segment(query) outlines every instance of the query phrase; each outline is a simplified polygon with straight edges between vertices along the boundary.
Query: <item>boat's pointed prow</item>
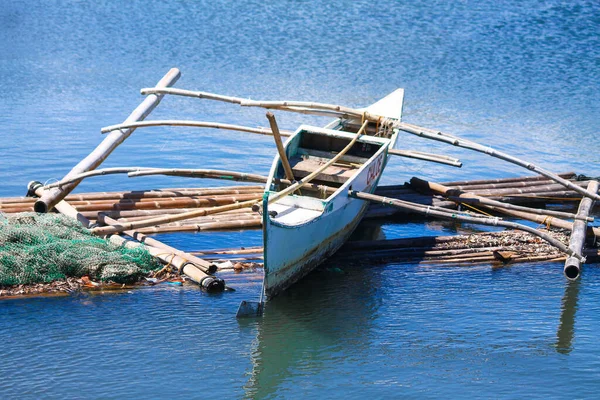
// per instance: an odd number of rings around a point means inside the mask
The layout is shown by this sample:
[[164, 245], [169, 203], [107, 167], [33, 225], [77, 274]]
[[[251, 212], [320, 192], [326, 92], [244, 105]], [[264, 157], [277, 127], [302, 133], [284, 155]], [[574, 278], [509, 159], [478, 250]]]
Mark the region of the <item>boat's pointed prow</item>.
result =
[[365, 109], [368, 113], [396, 119], [401, 121], [404, 96], [404, 89], [399, 88], [380, 100]]

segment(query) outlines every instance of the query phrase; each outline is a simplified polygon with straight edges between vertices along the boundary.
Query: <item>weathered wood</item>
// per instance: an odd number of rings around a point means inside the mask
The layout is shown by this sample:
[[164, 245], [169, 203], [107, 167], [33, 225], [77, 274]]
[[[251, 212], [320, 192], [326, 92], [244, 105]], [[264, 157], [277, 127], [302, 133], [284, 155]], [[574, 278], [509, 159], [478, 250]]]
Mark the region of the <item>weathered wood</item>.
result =
[[[85, 158], [81, 161], [67, 174], [65, 178], [85, 172], [97, 168], [134, 130], [133, 128], [113, 132], [105, 138], [101, 144]], [[47, 191], [40, 196], [34, 207], [37, 212], [47, 212], [51, 209], [77, 186], [78, 180], [65, 186]], [[143, 120], [160, 102], [163, 96], [161, 95], [153, 95], [147, 97], [130, 115], [125, 121], [129, 122]], [[173, 68], [157, 83], [156, 87], [167, 87], [173, 85], [181, 75], [178, 69]]]
[[[574, 221], [569, 246], [570, 249], [575, 253], [582, 254], [585, 242], [587, 223], [584, 219], [588, 217], [594, 206], [594, 202], [592, 199], [585, 197], [581, 202], [579, 206], [577, 215], [581, 218]], [[586, 260], [581, 260], [574, 257], [569, 257], [566, 261], [564, 267], [564, 275], [570, 280], [574, 280], [578, 278], [580, 274], [581, 264]], [[593, 192], [597, 192], [600, 184], [596, 181], [592, 181], [587, 185], [587, 190]]]
[[[268, 128], [260, 127], [250, 127], [238, 125], [204, 121], [178, 120], [155, 120], [149, 121], [132, 122], [108, 126], [101, 129], [102, 134], [118, 130], [127, 129], [134, 129], [147, 127], [166, 126], [181, 126], [186, 127], [209, 128], [227, 130], [244, 132], [265, 135], [273, 135], [272, 131]], [[280, 136], [291, 136], [293, 132], [285, 130], [280, 132]]]

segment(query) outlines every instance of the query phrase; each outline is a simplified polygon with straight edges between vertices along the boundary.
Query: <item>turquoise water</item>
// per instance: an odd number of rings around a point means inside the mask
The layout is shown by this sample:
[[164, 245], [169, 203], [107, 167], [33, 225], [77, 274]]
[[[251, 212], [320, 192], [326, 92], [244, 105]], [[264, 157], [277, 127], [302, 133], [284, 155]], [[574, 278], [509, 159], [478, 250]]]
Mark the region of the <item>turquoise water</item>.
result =
[[[141, 100], [138, 89], [153, 85], [172, 67], [180, 68], [183, 76], [175, 86], [259, 99], [299, 99], [365, 107], [398, 87], [406, 88], [405, 120], [465, 136], [556, 170], [600, 175], [600, 144], [597, 124], [600, 113], [600, 5], [594, 1], [484, 1], [453, 2], [279, 1], [268, 2], [110, 1], [4, 2], [0, 8], [0, 151], [0, 196], [22, 195], [29, 180], [49, 181], [60, 178], [102, 140], [99, 128], [122, 121]], [[235, 291], [212, 296], [191, 287], [153, 289], [113, 294], [7, 301], [0, 303], [1, 375], [0, 398], [302, 398], [306, 397], [519, 398], [525, 397], [594, 398], [600, 387], [600, 352], [596, 338], [599, 330], [600, 272], [595, 264], [586, 268], [578, 284], [566, 284], [559, 264], [533, 264], [493, 270], [490, 266], [435, 268], [404, 264], [350, 266], [334, 262], [317, 272], [269, 304], [263, 319], [239, 322], [233, 317], [240, 301], [257, 297], [260, 282], [238, 277], [227, 277]], [[179, 128], [150, 128], [135, 132], [103, 165], [216, 168], [266, 173], [275, 150], [271, 138], [237, 133]], [[465, 164], [462, 170], [394, 158], [386, 169], [382, 183], [400, 183], [415, 175], [434, 180], [518, 176], [522, 170], [486, 156], [411, 137], [402, 137], [400, 147], [459, 156]], [[259, 126], [268, 125], [261, 110], [166, 97], [151, 118], [199, 119]], [[160, 238], [186, 250], [260, 245], [259, 231], [235, 233], [169, 235]], [[132, 179], [105, 176], [81, 184], [79, 191], [218, 185], [223, 182], [158, 177]], [[386, 225], [382, 231], [386, 237], [453, 233], [453, 224], [406, 225]], [[279, 113], [279, 125], [290, 130], [305, 122], [324, 126], [328, 119]]]

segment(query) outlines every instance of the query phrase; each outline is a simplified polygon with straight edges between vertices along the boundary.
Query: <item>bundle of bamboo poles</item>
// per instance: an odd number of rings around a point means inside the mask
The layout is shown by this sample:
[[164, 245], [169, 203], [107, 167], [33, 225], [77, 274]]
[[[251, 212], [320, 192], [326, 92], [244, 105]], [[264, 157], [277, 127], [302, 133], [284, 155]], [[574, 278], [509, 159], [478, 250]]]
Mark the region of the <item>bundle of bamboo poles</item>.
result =
[[[552, 262], [564, 262], [568, 256], [560, 252], [529, 233], [508, 230], [500, 232], [475, 233], [470, 235], [425, 237], [374, 241], [348, 242], [336, 255], [336, 260], [370, 260], [380, 262], [408, 262], [422, 264], [443, 264], [454, 265], [490, 263], [498, 262], [502, 264], [545, 261]], [[598, 249], [589, 249], [584, 252], [589, 261], [600, 261], [600, 253]], [[568, 235], [554, 232], [554, 236], [565, 243], [568, 239]]]
[[[80, 214], [94, 222], [100, 221], [105, 216], [124, 222], [140, 221], [148, 217], [172, 215], [250, 200], [261, 196], [264, 189], [262, 185], [244, 185], [210, 188], [173, 188], [124, 192], [106, 192], [71, 194], [65, 198]], [[581, 200], [581, 195], [575, 192], [555, 191], [556, 187], [548, 179], [541, 177], [518, 177], [513, 178], [447, 182], [442, 184], [453, 190], [462, 190], [487, 199], [506, 202], [512, 204], [535, 204], [539, 202], [568, 202]], [[257, 214], [246, 208], [207, 217], [198, 217], [190, 220], [150, 227], [141, 228], [143, 233], [154, 233], [232, 229], [259, 228], [262, 224]], [[459, 202], [454, 199], [445, 198], [414, 184], [380, 186], [375, 194], [421, 204], [455, 209], [461, 202], [463, 208], [479, 206], [463, 199]], [[0, 198], [0, 212], [10, 213], [32, 211], [35, 199], [27, 197], [18, 198]], [[366, 217], [371, 218], [391, 215], [402, 211], [388, 207], [372, 204]], [[559, 175], [580, 186], [585, 186], [588, 181], [577, 181], [575, 173], [570, 172]], [[320, 190], [315, 184], [315, 188], [305, 186], [303, 190]], [[238, 217], [232, 219], [232, 213]]]

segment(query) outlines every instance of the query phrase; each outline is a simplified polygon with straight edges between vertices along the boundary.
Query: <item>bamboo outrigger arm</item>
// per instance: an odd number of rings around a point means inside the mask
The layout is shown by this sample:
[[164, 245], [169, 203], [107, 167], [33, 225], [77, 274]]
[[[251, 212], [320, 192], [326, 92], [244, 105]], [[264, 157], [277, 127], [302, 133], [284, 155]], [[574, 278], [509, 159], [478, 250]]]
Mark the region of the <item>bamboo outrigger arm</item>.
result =
[[[114, 131], [109, 135], [85, 158], [78, 163], [65, 177], [66, 178], [88, 171], [96, 169], [121, 143], [131, 135], [135, 128]], [[37, 212], [48, 212], [77, 186], [78, 180], [67, 185], [49, 190], [44, 192], [39, 200], [35, 202], [34, 209]], [[160, 102], [164, 95], [156, 94], [146, 97], [143, 102], [126, 118], [126, 123], [145, 119]], [[168, 87], [173, 85], [180, 78], [180, 70], [173, 68], [157, 83], [156, 87]]]
[[[124, 129], [134, 129], [143, 127], [166, 126], [180, 126], [206, 128], [222, 129], [227, 130], [246, 132], [264, 135], [274, 135], [270, 128], [258, 127], [255, 128], [238, 125], [204, 121], [180, 120], [154, 120], [152, 121], [148, 121], [132, 122], [108, 126], [101, 129], [101, 134]], [[290, 136], [293, 132], [284, 130], [280, 130], [280, 134], [283, 136]]]
[[575, 191], [583, 196], [596, 200], [600, 200], [600, 196], [572, 183], [556, 174], [546, 170], [532, 163], [528, 162], [507, 154], [479, 144], [472, 141], [458, 138], [449, 134], [409, 124], [398, 122], [393, 125], [403, 131], [422, 137], [446, 143], [483, 153], [525, 168], [548, 178], [571, 190]]
[[600, 196], [596, 193], [592, 193], [583, 188], [577, 186], [555, 174], [534, 164], [478, 144], [472, 141], [461, 139], [446, 133], [425, 128], [376, 115], [363, 110], [331, 104], [295, 101], [257, 101], [248, 99], [218, 95], [206, 92], [197, 92], [179, 89], [159, 88], [142, 89], [141, 94], [170, 94], [215, 100], [238, 104], [242, 106], [259, 107], [270, 109], [278, 109], [284, 111], [308, 113], [320, 115], [324, 112], [341, 117], [351, 118], [374, 122], [389, 123], [396, 129], [422, 137], [443, 142], [487, 154], [533, 171], [554, 181], [569, 189], [573, 190], [586, 197], [596, 200], [600, 200]]
[[116, 167], [110, 168], [100, 169], [89, 171], [63, 178], [61, 181], [56, 182], [43, 186], [43, 190], [47, 190], [55, 188], [59, 188], [65, 185], [91, 177], [125, 173], [129, 173], [137, 171], [152, 170], [156, 168], [136, 167]]
[[162, 169], [154, 168], [152, 169], [143, 169], [132, 171], [128, 173], [128, 177], [134, 177], [158, 175], [163, 175], [187, 177], [198, 178], [206, 178], [253, 182], [260, 183], [267, 183], [268, 177], [256, 174], [245, 173], [232, 171], [222, 170], [192, 169]]

